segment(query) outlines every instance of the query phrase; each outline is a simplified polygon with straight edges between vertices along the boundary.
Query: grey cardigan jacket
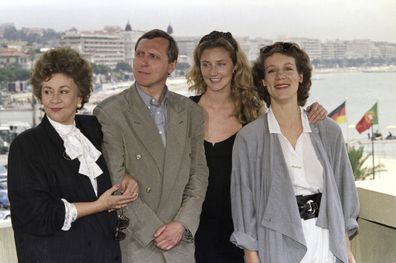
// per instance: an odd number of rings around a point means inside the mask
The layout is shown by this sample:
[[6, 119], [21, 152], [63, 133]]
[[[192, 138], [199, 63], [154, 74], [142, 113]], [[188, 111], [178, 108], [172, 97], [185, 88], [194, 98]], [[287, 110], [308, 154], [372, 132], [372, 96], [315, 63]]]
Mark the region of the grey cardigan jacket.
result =
[[[234, 143], [231, 188], [232, 216], [234, 223], [234, 231], [231, 237], [231, 242], [244, 249], [258, 251], [260, 263], [293, 263], [300, 262], [306, 252], [306, 245], [294, 192], [280, 144], [277, 135], [269, 133], [266, 113], [258, 119], [241, 129]], [[322, 195], [321, 206], [317, 222], [318, 226], [329, 229], [330, 249], [339, 262], [348, 262], [347, 257], [345, 234], [352, 235], [357, 231], [358, 227], [356, 219], [359, 212], [359, 203], [353, 175], [342, 134], [338, 125], [328, 118], [327, 119], [311, 126], [312, 132], [310, 136], [317, 155], [324, 169], [324, 187]]]

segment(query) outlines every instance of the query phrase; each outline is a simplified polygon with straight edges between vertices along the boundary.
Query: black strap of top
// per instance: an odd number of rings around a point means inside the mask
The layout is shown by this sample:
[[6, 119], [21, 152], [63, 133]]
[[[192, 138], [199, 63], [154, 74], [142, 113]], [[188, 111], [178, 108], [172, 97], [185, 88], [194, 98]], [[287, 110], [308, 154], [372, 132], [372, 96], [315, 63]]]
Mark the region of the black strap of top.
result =
[[202, 95], [198, 95], [194, 96], [190, 96], [189, 98], [195, 102], [196, 103], [198, 103], [200, 100]]

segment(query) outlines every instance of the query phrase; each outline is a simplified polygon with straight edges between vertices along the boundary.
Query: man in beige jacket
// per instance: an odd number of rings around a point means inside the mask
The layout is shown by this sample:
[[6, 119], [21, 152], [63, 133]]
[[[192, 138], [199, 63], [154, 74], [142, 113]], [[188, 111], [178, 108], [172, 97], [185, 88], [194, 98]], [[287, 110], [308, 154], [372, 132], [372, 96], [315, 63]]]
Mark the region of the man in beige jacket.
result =
[[155, 29], [146, 33], [138, 39], [135, 49], [135, 57], [133, 61], [133, 71], [136, 81], [130, 88], [105, 100], [96, 107], [94, 112], [101, 124], [104, 137], [103, 152], [114, 183], [122, 180], [125, 174], [130, 174], [138, 183], [140, 190], [139, 198], [124, 209], [124, 213], [130, 220], [125, 240], [121, 242], [123, 262], [141, 262], [158, 263], [162, 262], [181, 263], [195, 262], [193, 236], [197, 229], [202, 205], [206, 190], [208, 173], [203, 145], [203, 115], [201, 109], [192, 100], [167, 90], [166, 80], [176, 67], [178, 48], [173, 38], [163, 31]]

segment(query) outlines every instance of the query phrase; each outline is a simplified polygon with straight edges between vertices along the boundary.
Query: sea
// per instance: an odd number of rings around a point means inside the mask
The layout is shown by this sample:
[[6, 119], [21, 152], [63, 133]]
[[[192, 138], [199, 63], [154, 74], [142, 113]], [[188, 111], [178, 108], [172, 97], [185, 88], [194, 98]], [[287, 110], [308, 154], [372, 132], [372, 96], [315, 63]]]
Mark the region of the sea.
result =
[[[314, 73], [312, 79], [312, 84], [310, 96], [306, 104], [309, 105], [313, 102], [318, 102], [330, 112], [346, 100], [346, 109], [347, 123], [340, 124], [345, 140], [349, 142], [357, 141], [368, 144], [368, 130], [359, 135], [354, 126], [371, 107], [378, 102], [378, 118], [379, 124], [374, 126], [374, 131], [378, 131], [385, 137], [390, 133], [396, 136], [396, 72], [371, 72], [349, 71], [347, 72]], [[0, 124], [12, 121], [19, 121], [33, 123], [33, 115], [31, 110], [23, 111], [0, 111]], [[168, 80], [168, 88], [186, 96], [193, 95], [188, 91], [186, 81], [182, 78], [177, 78]], [[396, 140], [393, 147], [390, 148], [394, 151], [396, 157]], [[37, 112], [38, 119], [42, 115], [38, 110]]]
[[396, 136], [396, 72], [380, 73], [356, 72], [338, 73], [314, 74], [313, 77], [310, 96], [307, 104], [314, 102], [319, 102], [330, 112], [346, 100], [346, 112], [347, 122], [344, 124], [340, 124], [346, 140], [361, 139], [367, 138], [369, 130], [360, 134], [356, 131], [355, 126], [367, 111], [376, 103], [378, 103], [378, 125], [373, 126], [374, 131], [378, 130], [385, 138], [390, 132]]

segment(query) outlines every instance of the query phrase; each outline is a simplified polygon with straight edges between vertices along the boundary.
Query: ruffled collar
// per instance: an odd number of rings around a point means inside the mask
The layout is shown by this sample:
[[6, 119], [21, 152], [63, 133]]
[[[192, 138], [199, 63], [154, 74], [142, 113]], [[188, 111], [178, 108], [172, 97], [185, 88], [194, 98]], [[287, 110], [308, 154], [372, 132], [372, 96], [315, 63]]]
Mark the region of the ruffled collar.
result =
[[[81, 132], [74, 123], [70, 125], [65, 125], [52, 120], [48, 117], [50, 123], [62, 139], [64, 143], [65, 152], [68, 156], [72, 160], [77, 158], [80, 163], [79, 169], [79, 173], [88, 176], [92, 183], [95, 182], [96, 186], [96, 178], [103, 173], [103, 172], [96, 162], [99, 158], [101, 156], [101, 152], [95, 148], [95, 147]], [[96, 194], [97, 190], [94, 186]]]

